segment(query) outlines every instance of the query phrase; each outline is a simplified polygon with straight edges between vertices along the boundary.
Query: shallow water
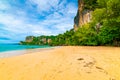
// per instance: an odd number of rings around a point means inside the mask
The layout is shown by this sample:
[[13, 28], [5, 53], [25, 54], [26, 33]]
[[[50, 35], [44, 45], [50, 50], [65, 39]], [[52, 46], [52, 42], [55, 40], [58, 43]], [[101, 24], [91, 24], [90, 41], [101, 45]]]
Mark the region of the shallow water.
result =
[[11, 44], [0, 44], [0, 52], [12, 51], [17, 50], [25, 50], [30, 49], [43, 48], [49, 48], [51, 46], [45, 46], [31, 45], [25, 45]]

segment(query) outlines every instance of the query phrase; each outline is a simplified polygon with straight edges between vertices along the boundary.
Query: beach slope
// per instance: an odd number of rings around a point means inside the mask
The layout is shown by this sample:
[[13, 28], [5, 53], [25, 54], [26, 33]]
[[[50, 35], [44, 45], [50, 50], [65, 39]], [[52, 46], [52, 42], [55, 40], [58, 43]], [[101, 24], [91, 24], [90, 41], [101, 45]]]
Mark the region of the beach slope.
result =
[[120, 48], [114, 47], [73, 47], [69, 46], [67, 47], [63, 47], [57, 48], [50, 50], [41, 52], [37, 52], [29, 54], [26, 54], [18, 56], [8, 58], [0, 59], [0, 80], [120, 80]]

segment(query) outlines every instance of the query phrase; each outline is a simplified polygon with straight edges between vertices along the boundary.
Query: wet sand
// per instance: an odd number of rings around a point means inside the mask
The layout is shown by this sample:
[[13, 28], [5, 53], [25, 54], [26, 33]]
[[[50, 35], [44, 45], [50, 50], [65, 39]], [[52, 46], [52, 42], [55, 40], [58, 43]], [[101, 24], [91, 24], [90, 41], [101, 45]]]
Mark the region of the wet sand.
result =
[[0, 80], [120, 80], [120, 48], [114, 47], [76, 47], [78, 46], [74, 47], [68, 46], [70, 47], [62, 47], [50, 50], [42, 51], [38, 52], [34, 52], [30, 54], [26, 54], [12, 57], [0, 59]]
[[59, 47], [60, 46], [56, 47], [42, 48], [30, 49], [20, 50], [16, 50], [12, 51], [0, 52], [0, 58], [6, 58], [10, 57], [15, 56], [26, 54], [34, 53], [43, 51], [47, 51], [52, 49], [59, 48]]

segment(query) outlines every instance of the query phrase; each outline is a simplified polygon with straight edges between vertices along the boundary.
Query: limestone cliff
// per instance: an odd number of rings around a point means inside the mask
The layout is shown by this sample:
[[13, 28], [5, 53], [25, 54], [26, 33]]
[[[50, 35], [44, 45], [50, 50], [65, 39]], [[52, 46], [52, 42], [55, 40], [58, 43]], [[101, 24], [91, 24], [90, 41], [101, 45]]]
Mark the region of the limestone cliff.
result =
[[32, 42], [34, 38], [34, 36], [27, 36], [25, 42]]
[[74, 19], [74, 30], [76, 31], [78, 28], [87, 23], [90, 22], [91, 18], [91, 12], [93, 12], [89, 10], [84, 8], [84, 0], [78, 0], [78, 9], [77, 14]]
[[55, 37], [54, 36], [50, 37], [52, 36], [37, 36], [39, 37], [33, 36], [27, 36], [25, 40], [26, 41], [20, 41], [19, 45], [20, 43], [22, 45], [23, 44], [27, 45], [25, 44], [30, 45], [46, 45], [51, 44], [53, 39], [55, 39]]

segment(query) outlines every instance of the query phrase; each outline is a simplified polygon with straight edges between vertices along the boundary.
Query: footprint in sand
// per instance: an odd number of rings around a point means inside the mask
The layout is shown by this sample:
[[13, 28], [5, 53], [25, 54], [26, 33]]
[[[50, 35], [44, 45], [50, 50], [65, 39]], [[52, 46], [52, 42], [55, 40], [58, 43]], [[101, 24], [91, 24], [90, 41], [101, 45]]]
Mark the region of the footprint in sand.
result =
[[87, 67], [91, 68], [93, 65], [94, 67], [94, 65], [96, 61], [95, 62], [94, 58], [86, 56], [83, 57], [85, 58], [81, 57], [76, 60], [80, 61], [79, 65], [80, 64], [84, 66], [82, 67]]
[[76, 60], [80, 60], [80, 61], [85, 59], [83, 58], [79, 58]]
[[[117, 80], [112, 77], [108, 74], [109, 73], [102, 68], [102, 67], [96, 66], [95, 63], [96, 63], [95, 59], [91, 57], [88, 56], [84, 56], [84, 58], [83, 57], [77, 58], [78, 61], [81, 61], [79, 63], [81, 67], [78, 68], [79, 74], [81, 70], [86, 71], [86, 73], [87, 73], [89, 74], [92, 73], [92, 71], [96, 70], [99, 71], [100, 73], [102, 72], [104, 74], [109, 77], [109, 80]], [[82, 69], [81, 69], [82, 66]], [[81, 70], [80, 69], [81, 69]]]

